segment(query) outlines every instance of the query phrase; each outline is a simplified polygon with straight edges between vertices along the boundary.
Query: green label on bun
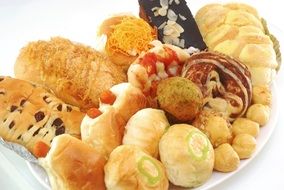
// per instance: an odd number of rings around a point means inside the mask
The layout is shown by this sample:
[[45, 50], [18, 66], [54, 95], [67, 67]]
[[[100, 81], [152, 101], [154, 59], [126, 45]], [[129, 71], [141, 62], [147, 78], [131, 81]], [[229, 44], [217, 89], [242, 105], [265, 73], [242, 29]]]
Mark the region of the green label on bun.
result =
[[138, 169], [141, 175], [142, 174], [146, 179], [148, 184], [150, 185], [154, 185], [158, 182], [160, 181], [161, 177], [161, 172], [158, 165], [156, 164], [152, 158], [145, 156], [143, 156], [138, 162]]
[[206, 136], [202, 133], [198, 131], [193, 131], [191, 132], [190, 132], [186, 139], [188, 144], [188, 149], [189, 153], [192, 157], [192, 158], [196, 160], [201, 161], [206, 159], [209, 151], [209, 143], [210, 143]]

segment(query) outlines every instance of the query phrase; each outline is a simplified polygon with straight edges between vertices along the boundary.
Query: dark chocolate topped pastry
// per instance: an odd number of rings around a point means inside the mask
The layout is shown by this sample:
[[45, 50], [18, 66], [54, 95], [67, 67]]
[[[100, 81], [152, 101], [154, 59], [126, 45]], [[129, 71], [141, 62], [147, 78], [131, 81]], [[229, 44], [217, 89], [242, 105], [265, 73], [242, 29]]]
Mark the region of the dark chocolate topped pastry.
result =
[[205, 50], [207, 47], [203, 40], [198, 27], [192, 14], [185, 0], [139, 0], [140, 8], [140, 17], [144, 19], [148, 22], [154, 27], [157, 27], [158, 31], [158, 39], [164, 43], [171, 44], [178, 46], [182, 48], [187, 48], [192, 47], [197, 48], [200, 50]]
[[236, 60], [227, 56], [221, 54], [210, 52], [205, 52], [192, 55], [184, 66], [182, 73], [182, 76], [189, 79], [200, 87], [202, 91], [204, 98], [204, 106], [210, 109], [221, 112], [225, 113], [225, 114], [231, 122], [238, 117], [244, 115], [247, 109], [251, 103], [252, 93], [251, 76], [249, 71], [247, 67]]

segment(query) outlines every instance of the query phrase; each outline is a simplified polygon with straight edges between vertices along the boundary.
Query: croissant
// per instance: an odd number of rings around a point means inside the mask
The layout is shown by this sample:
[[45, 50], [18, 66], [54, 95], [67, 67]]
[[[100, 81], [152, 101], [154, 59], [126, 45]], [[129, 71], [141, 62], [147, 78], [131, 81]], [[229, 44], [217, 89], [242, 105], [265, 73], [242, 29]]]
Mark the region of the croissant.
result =
[[196, 15], [196, 20], [205, 41], [209, 49], [210, 50], [217, 51], [231, 56], [239, 60], [248, 67], [252, 77], [252, 85], [270, 84], [276, 72], [278, 65], [276, 53], [274, 49], [274, 40], [268, 32], [262, 18], [261, 18], [256, 10], [252, 7], [245, 4], [231, 3], [226, 5], [218, 4], [210, 4], [205, 6], [198, 11]]

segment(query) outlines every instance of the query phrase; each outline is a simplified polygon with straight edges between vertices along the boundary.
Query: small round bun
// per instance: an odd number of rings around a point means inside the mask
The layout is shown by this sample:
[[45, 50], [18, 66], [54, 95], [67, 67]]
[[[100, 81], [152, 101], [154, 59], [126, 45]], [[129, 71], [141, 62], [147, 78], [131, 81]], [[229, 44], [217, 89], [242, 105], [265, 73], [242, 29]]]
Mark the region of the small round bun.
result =
[[240, 134], [236, 136], [233, 141], [232, 146], [239, 156], [240, 159], [245, 159], [250, 158], [253, 153], [254, 153], [256, 146], [256, 141], [254, 137], [248, 134]]
[[246, 117], [249, 119], [258, 123], [262, 126], [264, 125], [268, 122], [270, 115], [270, 108], [267, 106], [260, 104], [254, 104], [250, 106], [246, 114]]
[[105, 167], [105, 183], [108, 190], [116, 190], [120, 189], [127, 190], [168, 190], [169, 184], [166, 174], [165, 169], [161, 162], [154, 158], [149, 155], [137, 146], [133, 145], [121, 145], [114, 150], [111, 154], [107, 163]]
[[271, 90], [270, 92], [269, 86], [265, 85], [261, 85], [257, 86], [253, 86], [252, 101], [255, 104], [261, 104], [270, 106], [271, 105], [272, 97]]
[[214, 150], [215, 156], [214, 169], [221, 172], [231, 172], [237, 169], [240, 163], [240, 159], [238, 155], [235, 151], [230, 144], [226, 143], [221, 145]]
[[164, 135], [160, 141], [159, 148], [160, 153], [160, 157], [162, 162], [166, 168], [167, 174], [170, 181], [175, 185], [184, 187], [189, 188], [196, 187], [202, 185], [211, 175], [213, 170], [214, 162], [214, 151], [212, 146], [209, 140], [206, 135], [196, 128], [190, 125], [184, 124], [178, 124], [170, 127], [168, 131]]
[[232, 139], [231, 125], [226, 120], [222, 115], [217, 112], [212, 111], [208, 110], [203, 110], [198, 116], [192, 124], [206, 134], [214, 147], [215, 148], [224, 143], [230, 143]]
[[260, 127], [258, 123], [253, 121], [246, 118], [238, 118], [233, 122], [232, 127], [232, 131], [234, 136], [236, 136], [240, 134], [249, 134], [255, 137], [257, 137], [259, 133], [259, 129]]

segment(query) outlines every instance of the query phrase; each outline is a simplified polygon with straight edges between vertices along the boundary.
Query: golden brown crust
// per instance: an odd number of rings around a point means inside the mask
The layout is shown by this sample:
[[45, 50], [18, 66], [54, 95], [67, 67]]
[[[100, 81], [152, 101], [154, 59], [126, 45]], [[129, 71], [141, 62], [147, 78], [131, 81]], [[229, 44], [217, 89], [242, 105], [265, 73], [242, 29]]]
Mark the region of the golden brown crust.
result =
[[256, 9], [248, 5], [240, 3], [230, 3], [228, 4], [210, 4], [205, 6], [198, 11], [196, 15], [196, 20], [205, 41], [210, 51], [217, 51], [231, 56], [239, 60], [246, 65], [251, 73], [252, 83], [254, 85], [270, 84], [276, 72], [275, 70], [279, 66], [276, 57], [276, 55], [273, 44], [273, 39], [265, 31], [265, 25], [263, 24], [263, 20], [259, 15]]
[[[147, 102], [146, 98], [140, 89], [135, 87], [129, 83], [121, 83], [119, 84], [114, 86], [109, 90], [116, 95], [116, 100], [112, 105], [115, 109], [118, 114], [124, 119], [125, 123], [138, 111], [146, 107]], [[104, 106], [110, 106], [105, 104], [101, 104], [101, 106], [102, 110]]]
[[41, 141], [49, 145], [53, 138], [57, 135], [64, 133], [70, 134], [76, 137], [80, 138], [80, 124], [83, 118], [84, 114], [80, 112], [78, 108], [73, 106], [67, 105], [45, 89], [41, 87], [37, 87], [28, 82], [21, 80], [8, 77], [0, 77], [0, 101], [0, 136], [4, 138], [5, 140], [15, 142], [24, 145], [29, 151], [33, 152], [34, 145], [39, 141]]
[[46, 158], [40, 159], [40, 163], [46, 170], [48, 174], [51, 183], [52, 189], [63, 189], [76, 190], [80, 189], [85, 190], [105, 190], [104, 177], [104, 166], [106, 162], [103, 156], [98, 153], [95, 149], [81, 141], [68, 135], [61, 135], [55, 138], [50, 151]]
[[128, 190], [167, 190], [169, 187], [169, 183], [166, 174], [165, 168], [162, 163], [158, 160], [152, 157], [137, 146], [133, 145], [123, 145], [118, 147], [112, 152], [108, 161], [104, 168], [105, 174], [105, 180], [106, 186], [108, 190], [115, 190], [119, 189]]
[[89, 47], [80, 44], [76, 44], [64, 38], [57, 37], [52, 39], [49, 41], [42, 41], [32, 42], [22, 49], [18, 57], [14, 68], [16, 77], [22, 79], [34, 82], [45, 86], [49, 88], [60, 98], [66, 102], [79, 107], [85, 110], [91, 107], [98, 106], [98, 100], [100, 93], [116, 84], [126, 80], [126, 76], [120, 68], [119, 68], [111, 62], [103, 55]]
[[119, 116], [114, 108], [110, 106], [108, 106], [101, 115], [96, 118], [93, 119], [86, 115], [83, 120], [81, 125], [82, 141], [83, 141], [88, 144], [95, 148], [96, 150], [106, 157], [108, 157], [111, 152], [118, 146], [121, 145], [123, 136], [125, 123], [123, 119]]

